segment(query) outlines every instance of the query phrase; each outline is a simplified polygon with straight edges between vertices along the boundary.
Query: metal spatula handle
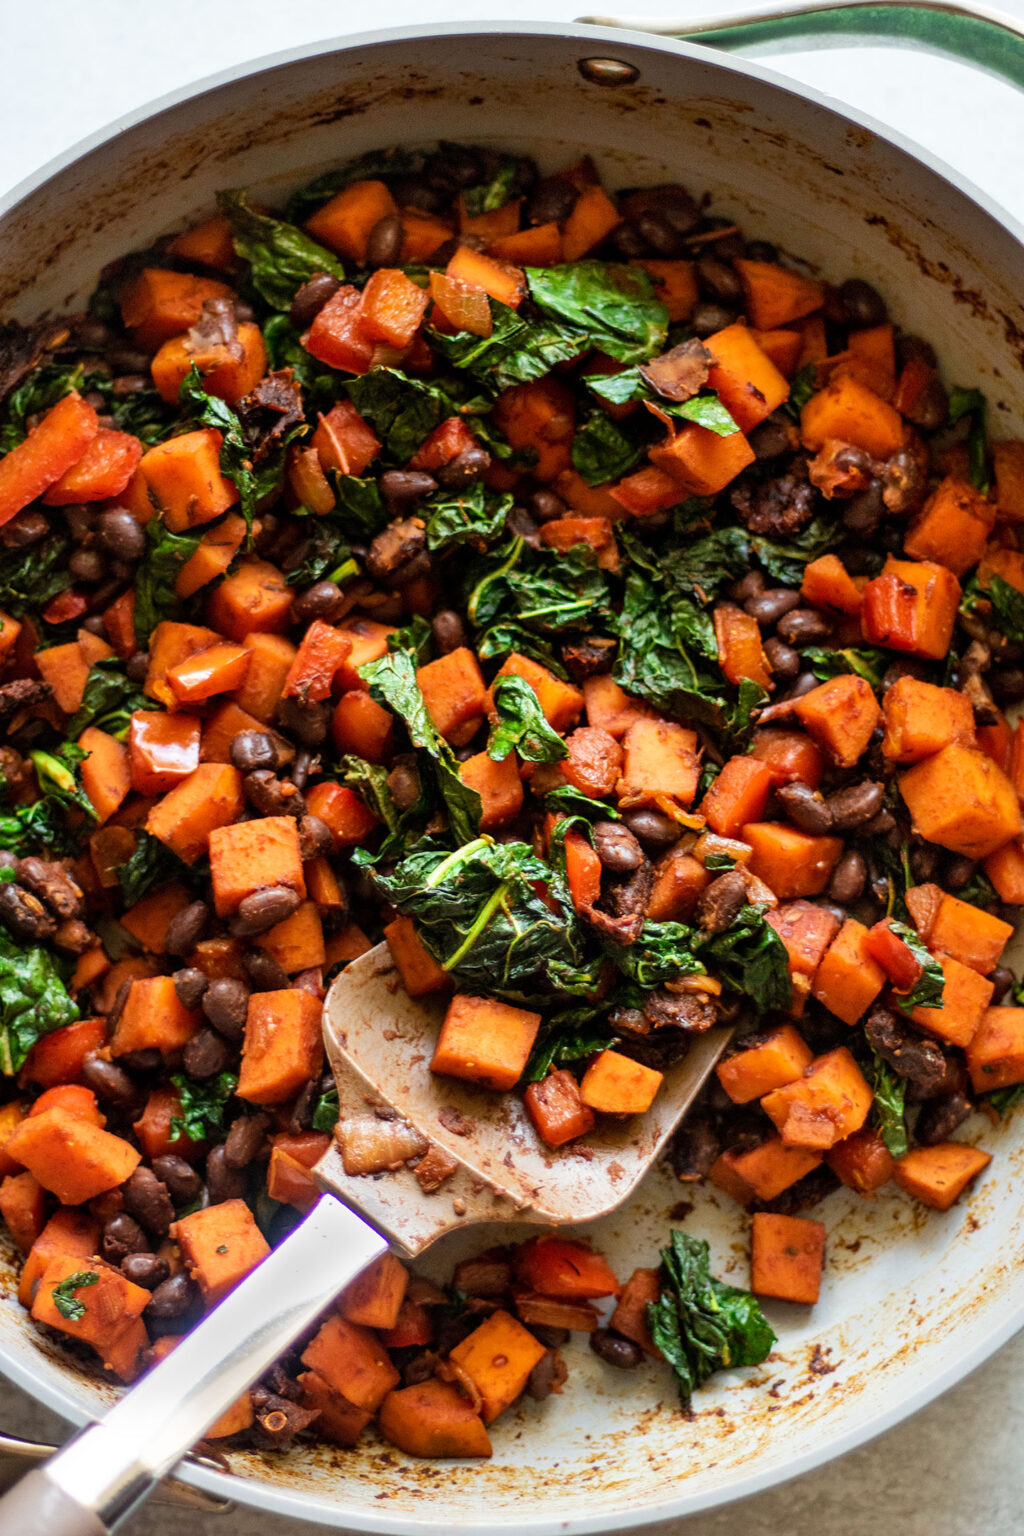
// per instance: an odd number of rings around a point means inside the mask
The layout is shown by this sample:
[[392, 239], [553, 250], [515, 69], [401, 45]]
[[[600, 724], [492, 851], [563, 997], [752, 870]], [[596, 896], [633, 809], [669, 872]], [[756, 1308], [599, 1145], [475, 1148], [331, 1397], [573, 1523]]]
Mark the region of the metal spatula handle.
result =
[[87, 1427], [42, 1467], [30, 1473], [0, 1500], [0, 1536], [103, 1536], [121, 1522], [230, 1405], [348, 1283], [387, 1249], [387, 1241], [341, 1202], [326, 1194], [300, 1226], [98, 1423]]

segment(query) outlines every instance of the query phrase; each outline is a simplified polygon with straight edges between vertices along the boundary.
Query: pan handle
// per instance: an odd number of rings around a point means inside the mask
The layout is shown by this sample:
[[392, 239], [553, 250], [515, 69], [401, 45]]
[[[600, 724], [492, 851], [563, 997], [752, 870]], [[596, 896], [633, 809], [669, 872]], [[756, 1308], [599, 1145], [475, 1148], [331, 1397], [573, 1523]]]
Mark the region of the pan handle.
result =
[[954, 0], [783, 0], [767, 0], [743, 7], [725, 17], [722, 13], [673, 17], [588, 16], [579, 19], [596, 25], [618, 27], [674, 37], [748, 55], [762, 55], [792, 50], [794, 43], [825, 47], [849, 37], [861, 44], [890, 43], [957, 59], [1024, 89], [1024, 26], [1011, 15], [982, 4], [961, 4]]

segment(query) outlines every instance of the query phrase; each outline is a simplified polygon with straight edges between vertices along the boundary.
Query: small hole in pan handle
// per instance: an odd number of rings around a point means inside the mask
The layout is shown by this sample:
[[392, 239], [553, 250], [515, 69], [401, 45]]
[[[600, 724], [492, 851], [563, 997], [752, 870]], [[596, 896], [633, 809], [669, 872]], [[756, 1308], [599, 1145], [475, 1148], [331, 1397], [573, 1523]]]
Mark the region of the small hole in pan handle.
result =
[[618, 87], [635, 83], [641, 77], [639, 68], [622, 60], [608, 57], [591, 57], [578, 60], [577, 67], [582, 77], [589, 82], [602, 87]]

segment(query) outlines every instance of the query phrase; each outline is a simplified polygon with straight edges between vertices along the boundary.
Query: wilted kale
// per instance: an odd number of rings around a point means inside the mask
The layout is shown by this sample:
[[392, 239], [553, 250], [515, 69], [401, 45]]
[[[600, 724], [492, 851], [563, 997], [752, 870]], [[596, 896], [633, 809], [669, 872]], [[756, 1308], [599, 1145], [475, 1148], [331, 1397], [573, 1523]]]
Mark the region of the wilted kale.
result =
[[179, 402], [189, 422], [217, 429], [222, 437], [219, 461], [220, 471], [238, 489], [240, 509], [250, 532], [258, 503], [278, 487], [283, 477], [285, 448], [298, 435], [307, 430], [301, 421], [290, 427], [282, 436], [275, 451], [266, 456], [258, 465], [254, 464], [252, 445], [247, 440], [238, 416], [224, 401], [206, 392], [194, 363], [179, 389]]
[[818, 370], [816, 362], [809, 362], [800, 369], [792, 380], [785, 408], [789, 415], [798, 422], [803, 407], [818, 390]]
[[684, 401], [673, 401], [659, 395], [639, 367], [631, 367], [614, 374], [584, 376], [584, 382], [591, 392], [609, 403], [620, 404], [649, 401], [655, 403], [660, 414], [695, 423], [720, 436], [732, 436], [739, 430], [736, 421], [717, 395], [710, 393], [696, 396]]
[[550, 1018], [542, 1027], [523, 1073], [522, 1081], [526, 1083], [543, 1080], [550, 1070], [577, 1063], [598, 1052], [610, 1048], [617, 1042], [607, 1026], [595, 1019], [593, 1006], [584, 1006], [566, 1009]]
[[1019, 1083], [995, 1090], [980, 1096], [982, 1100], [993, 1108], [997, 1115], [1001, 1117], [1008, 1113], [1024, 1100], [1024, 1083]]
[[[560, 875], [521, 842], [498, 843], [481, 836], [450, 854], [434, 848], [409, 854], [391, 873], [372, 871], [379, 894], [416, 922], [418, 937], [459, 986], [524, 1003], [550, 1002], [561, 992], [579, 993], [593, 985], [593, 976], [585, 967], [583, 937], [566, 887]], [[537, 891], [544, 888], [552, 905]]]
[[974, 612], [981, 602], [987, 602], [991, 607], [993, 625], [1012, 643], [1024, 643], [1024, 594], [994, 571], [986, 573], [984, 585], [980, 583], [976, 572], [966, 583], [961, 604], [961, 612], [967, 614]]
[[547, 636], [574, 629], [611, 628], [612, 616], [608, 583], [593, 550], [582, 544], [563, 552], [546, 548], [534, 551], [518, 536], [470, 561], [466, 578], [466, 610], [473, 625], [485, 629], [499, 622], [510, 623]]
[[873, 1114], [874, 1122], [888, 1150], [893, 1157], [903, 1157], [910, 1148], [905, 1118], [905, 1102], [906, 1080], [902, 1078], [876, 1053], [872, 1052], [872, 1057], [868, 1070], [868, 1077], [874, 1093]]
[[337, 765], [338, 781], [361, 797], [390, 833], [396, 831], [400, 822], [400, 816], [388, 784], [388, 771], [383, 765], [371, 763], [354, 755], [345, 755], [340, 758]]
[[510, 493], [495, 494], [487, 492], [482, 483], [478, 481], [461, 494], [439, 492], [421, 503], [420, 514], [425, 520], [428, 547], [435, 553], [463, 544], [469, 544], [482, 548], [503, 532], [506, 518], [513, 505], [513, 497]]
[[482, 660], [504, 657], [515, 652], [533, 659], [564, 680], [567, 676], [566, 669], [550, 643], [540, 638], [513, 621], [498, 621], [479, 634], [476, 643], [477, 656]]
[[39, 543], [21, 548], [0, 548], [0, 606], [14, 617], [21, 617], [27, 610], [37, 614], [53, 598], [73, 585], [73, 577], [68, 567], [70, 540], [62, 528], [53, 532]]
[[41, 1037], [76, 1020], [79, 1016], [78, 1009], [70, 997], [52, 956], [43, 948], [31, 946], [20, 947], [5, 929], [0, 928], [0, 1072], [11, 1077], [20, 1070], [31, 1048]]
[[449, 417], [475, 418], [490, 409], [490, 401], [466, 393], [464, 386], [456, 381], [438, 382], [415, 378], [396, 368], [378, 366], [361, 376], [343, 381], [352, 402], [382, 443], [386, 457], [394, 463], [405, 465], [433, 429]]
[[547, 375], [557, 364], [570, 361], [587, 349], [587, 335], [576, 327], [567, 326], [550, 319], [526, 319], [508, 306], [492, 299], [490, 303], [492, 318], [492, 331], [486, 338], [465, 331], [450, 335], [430, 329], [430, 346], [458, 371], [467, 373], [494, 396], [517, 384], [533, 381]]
[[81, 391], [85, 382], [84, 369], [80, 363], [68, 364], [44, 363], [31, 371], [6, 397], [0, 410], [0, 455], [5, 454], [22, 442], [28, 433], [28, 418], [49, 409], [73, 390]]
[[[523, 174], [532, 174], [532, 163], [522, 158], [503, 154], [488, 179], [464, 190], [462, 197], [467, 213], [473, 217], [496, 210], [504, 205], [517, 193], [524, 189]], [[450, 151], [457, 152], [460, 147], [441, 142], [439, 148], [442, 156]]]
[[78, 835], [68, 822], [67, 812], [71, 807], [84, 814], [89, 823], [95, 821], [95, 810], [81, 787], [79, 766], [86, 753], [71, 742], [64, 742], [51, 753], [37, 748], [29, 753], [41, 795], [33, 804], [13, 807], [0, 816], [0, 849], [17, 857], [46, 851], [58, 857], [78, 852]]
[[259, 296], [275, 310], [287, 311], [298, 288], [316, 273], [323, 272], [344, 282], [345, 270], [339, 259], [293, 224], [254, 211], [250, 206], [247, 192], [239, 189], [219, 193], [217, 197], [218, 208], [231, 227], [235, 250], [250, 266], [250, 279]]
[[764, 919], [764, 908], [748, 904], [743, 907], [732, 924], [721, 933], [710, 935], [680, 922], [647, 922], [636, 942], [628, 947], [608, 945], [608, 954], [621, 972], [646, 992], [676, 977], [699, 973], [716, 974], [727, 988], [750, 997], [762, 1012], [787, 1008], [792, 1000], [786, 949], [778, 934]]
[[750, 549], [769, 575], [779, 584], [799, 588], [806, 565], [821, 556], [841, 541], [844, 535], [841, 521], [820, 516], [814, 518], [801, 532], [784, 541], [773, 541], [758, 535], [750, 536]]
[[96, 1271], [86, 1270], [73, 1273], [53, 1287], [51, 1293], [55, 1308], [62, 1317], [71, 1321], [79, 1321], [86, 1315], [87, 1305], [74, 1294], [79, 1290], [89, 1288], [97, 1284], [100, 1278]]
[[591, 346], [624, 363], [639, 363], [661, 350], [668, 332], [668, 311], [656, 296], [652, 281], [642, 269], [622, 264], [588, 260], [547, 268], [526, 268], [526, 278], [532, 302], [549, 318], [578, 328]]
[[716, 1371], [760, 1364], [766, 1359], [777, 1339], [752, 1295], [711, 1277], [708, 1244], [677, 1231], [671, 1231], [669, 1248], [661, 1251], [661, 1291], [658, 1301], [648, 1305], [647, 1318], [652, 1337], [674, 1370], [683, 1408], [689, 1410], [693, 1393]]
[[199, 1081], [180, 1074], [173, 1075], [171, 1080], [178, 1093], [182, 1110], [181, 1115], [171, 1115], [169, 1130], [171, 1139], [183, 1134], [195, 1143], [216, 1135], [224, 1129], [224, 1118], [226, 1107], [237, 1086], [237, 1074], [225, 1071], [212, 1078]]
[[802, 661], [819, 679], [826, 680], [839, 675], [852, 673], [863, 678], [875, 689], [881, 688], [884, 675], [891, 662], [890, 653], [875, 647], [832, 649], [809, 647], [801, 652]]
[[339, 1117], [339, 1099], [337, 1087], [332, 1087], [320, 1095], [313, 1113], [312, 1130], [328, 1134], [332, 1133]]
[[893, 933], [904, 942], [922, 968], [919, 977], [909, 992], [905, 994], [894, 992], [893, 997], [898, 1007], [905, 1013], [909, 1013], [915, 1008], [941, 1008], [944, 984], [943, 972], [939, 961], [933, 957], [915, 929], [899, 920], [892, 920], [890, 924]]
[[580, 818], [618, 821], [622, 819], [622, 814], [613, 804], [593, 799], [571, 785], [565, 784], [548, 791], [544, 798], [547, 809]]
[[162, 841], [143, 830], [136, 832], [136, 846], [130, 858], [118, 868], [118, 881], [122, 899], [126, 908], [134, 906], [154, 885], [189, 877], [189, 869]]
[[488, 756], [495, 761], [502, 761], [514, 750], [522, 760], [537, 763], [554, 762], [568, 757], [568, 750], [562, 737], [548, 724], [534, 690], [522, 677], [512, 675], [497, 679], [494, 688], [494, 703], [498, 718], [491, 731], [487, 747]]
[[195, 552], [209, 528], [208, 524], [194, 533], [180, 534], [172, 532], [161, 519], [154, 517], [145, 526], [146, 551], [135, 573], [135, 600], [133, 614], [136, 637], [140, 644], [147, 645], [157, 624], [165, 620], [177, 619], [181, 615], [182, 601], [176, 590], [176, 582], [182, 568]]
[[985, 395], [976, 388], [957, 387], [951, 390], [949, 395], [948, 416], [950, 424], [954, 424], [966, 417], [969, 419], [968, 440], [968, 472], [972, 484], [982, 495], [987, 494], [989, 487], [986, 438], [986, 424], [987, 404]]
[[576, 470], [589, 485], [597, 485], [620, 478], [634, 468], [644, 454], [646, 443], [628, 435], [600, 409], [595, 409], [574, 434], [571, 449], [572, 461]]
[[458, 770], [459, 764], [450, 746], [438, 732], [425, 705], [416, 674], [416, 659], [405, 650], [389, 654], [360, 668], [360, 674], [368, 686], [372, 697], [394, 711], [405, 723], [412, 745], [426, 756], [422, 768], [429, 762], [440, 797], [447, 809], [453, 838], [458, 843], [466, 843], [475, 836], [481, 816], [480, 795], [461, 780]]

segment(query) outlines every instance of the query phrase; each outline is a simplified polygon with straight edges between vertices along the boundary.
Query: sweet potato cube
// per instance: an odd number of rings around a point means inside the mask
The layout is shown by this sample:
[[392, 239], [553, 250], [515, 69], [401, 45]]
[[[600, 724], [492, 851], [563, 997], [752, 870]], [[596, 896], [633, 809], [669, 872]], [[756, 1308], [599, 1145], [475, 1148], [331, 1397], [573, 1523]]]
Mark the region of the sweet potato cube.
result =
[[57, 1196], [63, 1205], [79, 1205], [123, 1183], [138, 1165], [142, 1155], [125, 1140], [62, 1108], [55, 1107], [23, 1119], [9, 1139], [5, 1149], [8, 1155], [34, 1175], [41, 1186]]
[[427, 709], [439, 733], [456, 745], [464, 745], [475, 733], [487, 709], [487, 688], [474, 653], [466, 647], [460, 647], [417, 669], [417, 678]]
[[192, 896], [186, 887], [178, 882], [172, 882], [149, 892], [121, 917], [121, 924], [148, 952], [159, 955], [165, 953], [165, 941], [168, 925], [175, 916], [191, 903]]
[[630, 726], [623, 741], [624, 759], [622, 773], [617, 789], [620, 807], [656, 806], [665, 809], [675, 803], [686, 808], [691, 804], [696, 792], [700, 769], [696, 733], [674, 722], [658, 719], [640, 719]]
[[288, 629], [294, 592], [286, 582], [280, 570], [269, 562], [253, 558], [245, 560], [212, 591], [207, 604], [211, 624], [223, 635], [240, 643], [252, 632], [280, 633]]
[[450, 1358], [472, 1382], [481, 1399], [481, 1417], [488, 1424], [519, 1397], [533, 1368], [544, 1355], [544, 1346], [520, 1323], [506, 1311], [498, 1310], [486, 1318], [484, 1322], [450, 1352]]
[[745, 325], [736, 323], [708, 337], [704, 344], [712, 359], [708, 379], [709, 386], [716, 392], [742, 432], [750, 432], [789, 397], [789, 383], [767, 355], [751, 330]]
[[881, 712], [870, 683], [855, 674], [844, 674], [822, 683], [805, 694], [796, 702], [795, 712], [807, 731], [838, 767], [847, 768], [854, 766], [868, 746]]
[[305, 1083], [320, 1072], [323, 1060], [321, 1025], [322, 1006], [318, 998], [300, 987], [252, 994], [249, 1001], [241, 1068], [237, 1090], [237, 1096], [256, 1104], [277, 1104], [293, 1096]]
[[812, 982], [812, 996], [826, 1008], [849, 1025], [856, 1024], [886, 985], [886, 973], [867, 947], [868, 928], [854, 918], [847, 918], [822, 960]]
[[206, 627], [169, 621], [163, 621], [156, 626], [150, 639], [149, 652], [149, 663], [143, 688], [145, 694], [171, 710], [177, 709], [177, 700], [167, 680], [169, 671], [187, 658], [216, 644], [221, 638], [217, 632]]
[[588, 724], [604, 730], [617, 740], [621, 740], [634, 721], [651, 715], [648, 706], [626, 694], [608, 673], [584, 679], [582, 686]]
[[735, 264], [744, 288], [744, 310], [758, 329], [773, 329], [804, 317], [821, 307], [824, 300], [824, 291], [821, 282], [774, 263], [741, 258]]
[[363, 180], [349, 184], [322, 206], [305, 224], [313, 238], [340, 255], [360, 264], [364, 262], [368, 240], [373, 227], [383, 218], [396, 214], [397, 207], [386, 184], [378, 180]]
[[484, 1423], [467, 1398], [453, 1385], [435, 1378], [430, 1378], [424, 1382], [390, 1392], [380, 1406], [378, 1426], [383, 1438], [407, 1454], [425, 1458], [448, 1458], [489, 1457], [493, 1451]]
[[332, 737], [339, 753], [356, 755], [374, 764], [384, 763], [391, 757], [394, 746], [394, 717], [391, 712], [371, 698], [366, 690], [348, 689], [339, 700], [334, 711], [332, 722]]
[[18, 1299], [22, 1306], [30, 1308], [42, 1276], [52, 1260], [59, 1257], [76, 1259], [76, 1268], [88, 1267], [80, 1262], [98, 1252], [100, 1235], [99, 1222], [85, 1209], [76, 1209], [62, 1206], [50, 1218], [33, 1244], [24, 1264], [18, 1284]]
[[450, 986], [449, 978], [419, 939], [412, 919], [399, 915], [382, 930], [406, 991], [412, 998], [446, 991]]
[[765, 920], [780, 937], [787, 951], [788, 965], [792, 977], [814, 977], [827, 948], [838, 931], [839, 923], [834, 914], [803, 899], [784, 903], [766, 914]]
[[943, 893], [931, 927], [929, 943], [936, 949], [985, 976], [998, 964], [1002, 952], [1013, 933], [1012, 925], [984, 910], [947, 893]]
[[771, 773], [774, 787], [799, 780], [814, 789], [818, 787], [824, 771], [824, 764], [821, 750], [803, 731], [766, 727], [754, 732], [751, 747], [751, 756], [767, 765]]
[[484, 751], [471, 757], [460, 765], [459, 775], [463, 782], [481, 796], [481, 808], [480, 831], [486, 833], [506, 825], [518, 815], [523, 805], [523, 787], [519, 776], [517, 759], [514, 752], [498, 763]]
[[356, 1446], [362, 1432], [373, 1416], [370, 1411], [357, 1408], [330, 1387], [316, 1371], [306, 1371], [296, 1377], [302, 1392], [300, 1400], [303, 1407], [317, 1411], [319, 1416], [316, 1422], [318, 1436], [345, 1448]]
[[154, 976], [133, 981], [110, 1044], [111, 1054], [115, 1056], [130, 1054], [139, 1050], [158, 1049], [167, 1055], [179, 1050], [194, 1036], [200, 1026], [201, 1017], [198, 1011], [186, 1009], [178, 997], [171, 976]]
[[733, 603], [720, 603], [715, 606], [713, 616], [719, 662], [722, 672], [731, 683], [738, 685], [745, 680], [751, 681], [767, 691], [773, 687], [770, 669], [763, 648], [760, 627], [754, 618]]
[[745, 1152], [727, 1151], [721, 1154], [708, 1173], [712, 1183], [744, 1205], [754, 1199], [772, 1200], [819, 1166], [822, 1160], [820, 1152], [806, 1147], [787, 1146], [779, 1137], [773, 1137]]
[[205, 1306], [214, 1306], [269, 1254], [270, 1249], [247, 1205], [240, 1199], [231, 1199], [192, 1213], [178, 1220], [173, 1230], [189, 1273], [199, 1286]]
[[594, 1126], [594, 1112], [583, 1102], [579, 1084], [571, 1072], [564, 1068], [549, 1073], [544, 1079], [530, 1083], [524, 1092], [524, 1101], [534, 1127], [545, 1144], [551, 1147], [559, 1147], [589, 1132]]
[[216, 429], [204, 428], [168, 440], [148, 449], [140, 461], [139, 470], [151, 497], [163, 514], [164, 520], [171, 531], [179, 534], [220, 516], [238, 501], [239, 493], [220, 471], [221, 434]]
[[592, 1109], [604, 1113], [621, 1115], [642, 1114], [649, 1109], [660, 1087], [664, 1074], [622, 1055], [614, 1050], [606, 1049], [597, 1056], [588, 1068], [580, 1084], [582, 1102]]
[[724, 1090], [735, 1103], [747, 1103], [800, 1078], [812, 1061], [812, 1052], [792, 1024], [784, 1024], [773, 1030], [756, 1044], [731, 1056], [717, 1066], [717, 1076]]
[[[546, 668], [529, 658], [513, 652], [504, 662], [495, 677], [495, 681], [504, 676], [520, 676], [534, 689], [541, 709], [552, 728], [563, 734], [575, 724], [583, 708], [583, 694], [573, 685], [558, 678]], [[489, 703], [489, 714], [493, 710]]]
[[881, 574], [867, 583], [862, 594], [861, 622], [865, 639], [870, 643], [937, 660], [946, 657], [961, 597], [960, 584], [954, 574], [944, 566], [930, 561], [898, 561], [889, 556]]
[[964, 1048], [969, 1045], [980, 1024], [993, 994], [993, 984], [976, 971], [945, 955], [937, 955], [944, 977], [941, 1009], [914, 1007], [910, 1016], [917, 1026], [945, 1041]]
[[231, 297], [231, 288], [221, 281], [166, 269], [148, 267], [142, 269], [122, 291], [119, 300], [124, 325], [133, 331], [135, 341], [145, 349], [155, 350], [163, 341], [187, 331], [199, 318], [206, 299]]
[[346, 1287], [337, 1301], [338, 1311], [346, 1321], [370, 1328], [389, 1329], [395, 1325], [409, 1281], [409, 1272], [397, 1257], [389, 1252], [379, 1258]]
[[833, 554], [826, 554], [811, 562], [805, 567], [800, 590], [809, 605], [830, 608], [838, 612], [850, 615], [859, 613], [862, 600], [860, 590], [838, 557]]
[[0, 1211], [11, 1235], [22, 1252], [27, 1254], [40, 1236], [46, 1221], [46, 1193], [33, 1174], [26, 1172], [8, 1174], [0, 1183]]
[[188, 706], [202, 703], [218, 694], [229, 692], [238, 687], [244, 679], [249, 663], [249, 652], [241, 645], [229, 642], [220, 642], [208, 649], [194, 654], [168, 671], [167, 680], [177, 704]]
[[1001, 900], [1009, 904], [1024, 904], [1024, 849], [1021, 838], [1007, 842], [984, 860], [984, 869]]
[[[96, 1348], [106, 1360], [114, 1342], [137, 1323], [150, 1298], [149, 1292], [127, 1280], [118, 1270], [96, 1259], [84, 1263], [74, 1255], [62, 1254], [51, 1259], [41, 1277], [31, 1309], [34, 1319]], [[72, 1295], [85, 1307], [82, 1317], [69, 1319], [58, 1309], [53, 1292], [63, 1282], [80, 1273], [87, 1273], [95, 1277], [92, 1283], [75, 1289]]]
[[772, 1091], [761, 1100], [762, 1107], [776, 1126], [787, 1145], [827, 1149], [863, 1126], [873, 1103], [873, 1093], [850, 1052], [843, 1046], [815, 1059], [802, 1078], [791, 1084]]
[[1024, 1007], [999, 1006], [987, 1008], [978, 1028], [966, 1048], [966, 1057], [974, 1090], [980, 1093], [1024, 1082]]
[[982, 558], [995, 521], [996, 508], [967, 481], [953, 475], [947, 475], [928, 499], [913, 521], [904, 541], [904, 551], [910, 558], [936, 561], [962, 577]]
[[822, 1222], [759, 1211], [753, 1216], [751, 1246], [751, 1289], [754, 1294], [809, 1305], [818, 1301], [825, 1246], [825, 1228]]
[[[264, 723], [238, 706], [232, 699], [221, 703], [200, 723], [199, 758], [204, 762], [229, 763], [231, 747], [236, 737], [243, 732], [264, 729]], [[164, 718], [189, 720], [189, 716], [169, 716]]]
[[320, 702], [330, 698], [334, 676], [342, 661], [351, 651], [351, 642], [348, 635], [316, 618], [304, 634], [284, 684], [283, 697]]
[[286, 973], [293, 976], [299, 972], [318, 968], [326, 965], [326, 948], [320, 914], [314, 902], [307, 899], [290, 915], [255, 939], [254, 943], [272, 956]]
[[991, 1161], [991, 1155], [979, 1149], [958, 1142], [945, 1142], [936, 1145], [916, 1148], [895, 1162], [893, 1177], [899, 1187], [929, 1207], [940, 1210], [948, 1210], [967, 1186]]
[[22, 442], [7, 452], [0, 463], [0, 527], [55, 483], [79, 461], [99, 431], [97, 412], [76, 391], [72, 391], [50, 408]]
[[245, 807], [240, 774], [231, 764], [201, 763], [198, 768], [154, 805], [148, 815], [144, 829], [163, 842], [185, 863], [193, 864], [207, 851], [211, 833], [236, 821]]
[[246, 674], [234, 695], [239, 708], [265, 724], [272, 720], [283, 693], [284, 682], [295, 656], [296, 647], [284, 635], [251, 631], [244, 634], [241, 642], [250, 653], [250, 662]]
[[346, 786], [327, 781], [319, 781], [306, 796], [307, 812], [323, 820], [332, 832], [335, 849], [361, 844], [377, 824], [377, 817], [361, 797]]
[[983, 859], [1022, 832], [1021, 808], [1010, 780], [984, 752], [954, 742], [909, 769], [899, 780], [900, 791], [913, 819], [914, 827], [925, 839], [972, 859]]
[[114, 737], [94, 726], [88, 726], [78, 740], [78, 746], [87, 754], [81, 765], [82, 788], [96, 812], [97, 824], [103, 824], [116, 812], [129, 793], [131, 786], [131, 775], [128, 750]]
[[225, 1439], [249, 1429], [255, 1421], [255, 1413], [251, 1393], [247, 1390], [241, 1394], [205, 1432], [204, 1439], [209, 1440]]
[[658, 1301], [660, 1294], [660, 1278], [657, 1269], [638, 1267], [626, 1281], [609, 1320], [609, 1325], [613, 1330], [636, 1343], [651, 1357], [659, 1360], [665, 1357], [654, 1342], [647, 1321], [647, 1306]]
[[704, 796], [700, 809], [712, 831], [729, 838], [739, 838], [744, 824], [758, 821], [763, 814], [773, 785], [772, 774], [767, 764], [753, 756], [738, 755], [728, 759]]
[[894, 1161], [881, 1136], [876, 1130], [866, 1127], [830, 1148], [826, 1155], [826, 1162], [842, 1183], [863, 1196], [869, 1196], [884, 1185], [892, 1176]]
[[541, 1014], [517, 1008], [497, 1000], [457, 994], [450, 1002], [431, 1063], [431, 1071], [472, 1081], [493, 1089], [507, 1090], [513, 1087], [523, 1072], [541, 1022]]
[[751, 872], [766, 883], [780, 899], [818, 895], [825, 889], [832, 871], [843, 849], [842, 839], [832, 837], [811, 835], [782, 823], [748, 823], [742, 830], [741, 837], [753, 850], [748, 866]]
[[903, 422], [898, 412], [866, 386], [850, 376], [837, 377], [810, 398], [801, 411], [800, 431], [804, 446], [813, 451], [819, 451], [829, 439], [836, 439], [862, 449], [872, 457], [886, 461], [902, 447], [904, 432]]
[[362, 667], [386, 655], [388, 648], [388, 637], [395, 632], [395, 627], [362, 617], [348, 620], [337, 626], [350, 640], [351, 648], [347, 656], [342, 660], [336, 675], [337, 686], [344, 690], [367, 689], [367, 684], [359, 673]]
[[654, 883], [648, 903], [646, 917], [651, 921], [688, 921], [692, 915], [702, 892], [713, 878], [703, 864], [691, 854], [672, 847], [654, 866]]
[[308, 1345], [301, 1356], [303, 1364], [316, 1371], [329, 1387], [363, 1411], [375, 1412], [389, 1392], [399, 1385], [400, 1378], [383, 1346], [371, 1330], [348, 1321], [338, 1315], [331, 1315]]
[[262, 887], [285, 886], [304, 898], [306, 891], [296, 820], [292, 817], [274, 816], [218, 827], [211, 832], [209, 843], [211, 877], [217, 914], [221, 917], [230, 917], [246, 897]]
[[651, 464], [671, 477], [687, 496], [712, 496], [722, 490], [755, 460], [754, 452], [743, 433], [739, 432], [723, 437], [695, 423], [688, 423], [685, 427], [651, 449], [649, 455]]
[[976, 745], [976, 735], [972, 708], [969, 699], [959, 691], [930, 684], [908, 675], [900, 678], [884, 693], [883, 702], [885, 733], [882, 745], [884, 755], [900, 763], [912, 763], [934, 754], [952, 742], [972, 747]]

